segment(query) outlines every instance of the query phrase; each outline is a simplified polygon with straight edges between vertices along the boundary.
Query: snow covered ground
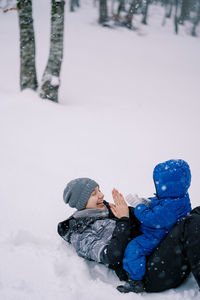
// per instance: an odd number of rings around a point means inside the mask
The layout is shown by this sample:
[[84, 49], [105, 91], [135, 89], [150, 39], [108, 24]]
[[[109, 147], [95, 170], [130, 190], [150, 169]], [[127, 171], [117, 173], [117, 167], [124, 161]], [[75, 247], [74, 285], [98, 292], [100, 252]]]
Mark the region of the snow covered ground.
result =
[[[108, 29], [99, 27], [97, 23], [97, 10], [90, 1], [85, 1], [80, 10], [72, 14], [68, 13], [68, 1], [66, 7], [65, 52], [62, 73], [62, 84], [60, 90], [60, 105], [42, 100], [32, 91], [19, 92], [19, 65], [18, 22], [16, 12], [0, 13], [0, 193], [0, 299], [8, 300], [79, 299], [85, 300], [130, 299], [165, 300], [198, 299], [196, 282], [191, 275], [187, 282], [179, 288], [156, 294], [137, 295], [133, 294], [120, 295], [115, 288], [119, 282], [115, 275], [103, 266], [92, 262], [88, 262], [77, 256], [73, 249], [62, 241], [56, 231], [58, 222], [68, 217], [74, 211], [65, 205], [62, 199], [62, 192], [67, 182], [74, 178], [84, 176], [94, 178], [100, 185], [106, 200], [111, 201], [111, 189], [116, 186], [124, 195], [130, 192], [136, 192], [142, 196], [151, 196], [154, 191], [152, 172], [156, 163], [173, 158], [183, 158], [190, 164], [192, 173], [192, 185], [190, 189], [192, 207], [199, 205], [200, 160], [200, 142], [199, 138], [200, 120], [200, 58], [200, 38], [191, 38], [183, 29], [178, 37], [173, 34], [173, 27], [169, 20], [165, 27], [160, 26], [163, 16], [161, 8], [153, 7], [150, 12], [149, 27], [145, 27], [136, 22], [140, 29], [136, 32], [121, 28]], [[50, 11], [49, 0], [34, 1], [34, 16], [36, 36], [38, 78], [40, 79], [46, 63], [48, 53], [50, 21], [49, 17]]]

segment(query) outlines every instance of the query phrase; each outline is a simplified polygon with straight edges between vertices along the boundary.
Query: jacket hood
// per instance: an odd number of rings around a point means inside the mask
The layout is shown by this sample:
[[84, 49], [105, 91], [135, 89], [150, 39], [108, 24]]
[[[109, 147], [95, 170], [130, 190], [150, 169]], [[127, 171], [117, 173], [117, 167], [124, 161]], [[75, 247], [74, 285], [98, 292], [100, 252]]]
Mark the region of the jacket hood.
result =
[[[107, 207], [105, 207], [105, 210], [93, 209], [86, 209], [79, 211], [77, 211], [71, 216], [66, 220], [58, 224], [58, 228], [57, 230], [59, 235], [63, 237], [67, 240], [69, 239], [71, 233], [73, 232], [77, 232], [82, 233], [90, 224], [95, 222], [95, 221], [103, 219], [108, 218], [109, 214], [109, 211]], [[108, 203], [105, 201], [104, 201], [104, 202]]]
[[158, 198], [172, 198], [183, 197], [187, 192], [191, 182], [191, 174], [189, 166], [184, 160], [179, 159], [177, 160], [169, 160], [165, 162], [158, 164], [154, 169], [153, 173], [153, 177], [155, 185]]

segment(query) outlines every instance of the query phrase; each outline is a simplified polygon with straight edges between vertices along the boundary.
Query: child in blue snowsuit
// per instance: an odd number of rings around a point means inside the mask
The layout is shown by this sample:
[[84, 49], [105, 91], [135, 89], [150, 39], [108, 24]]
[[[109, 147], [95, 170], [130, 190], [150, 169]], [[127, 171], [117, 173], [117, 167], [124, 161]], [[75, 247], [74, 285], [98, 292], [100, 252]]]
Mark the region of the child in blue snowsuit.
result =
[[[148, 206], [144, 204], [138, 204], [134, 210], [134, 214], [141, 223], [140, 230], [142, 234], [130, 242], [127, 246], [125, 250], [123, 262], [123, 267], [129, 274], [134, 287], [138, 280], [140, 282], [145, 274], [146, 260], [146, 256], [151, 254], [156, 247], [171, 229], [175, 223], [191, 211], [191, 206], [189, 196], [187, 192], [191, 181], [191, 175], [189, 166], [184, 160], [169, 160], [165, 162], [157, 165], [154, 170], [153, 175], [156, 191], [156, 197], [151, 199]], [[133, 286], [133, 291], [137, 293], [137, 287], [135, 291]], [[121, 290], [121, 292], [128, 292], [125, 290]]]

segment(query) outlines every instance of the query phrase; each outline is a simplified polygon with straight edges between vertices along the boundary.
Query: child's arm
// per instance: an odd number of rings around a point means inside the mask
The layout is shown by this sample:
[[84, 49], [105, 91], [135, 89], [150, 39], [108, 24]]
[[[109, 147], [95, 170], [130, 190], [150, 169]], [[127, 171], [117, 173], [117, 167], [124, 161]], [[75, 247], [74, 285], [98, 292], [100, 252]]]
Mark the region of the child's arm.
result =
[[167, 203], [161, 203], [163, 204], [160, 203], [154, 206], [147, 207], [146, 205], [142, 204], [137, 205], [134, 211], [135, 215], [140, 222], [144, 225], [145, 225], [149, 227], [160, 229], [159, 228], [167, 227], [176, 222], [176, 215], [172, 207], [168, 207]]

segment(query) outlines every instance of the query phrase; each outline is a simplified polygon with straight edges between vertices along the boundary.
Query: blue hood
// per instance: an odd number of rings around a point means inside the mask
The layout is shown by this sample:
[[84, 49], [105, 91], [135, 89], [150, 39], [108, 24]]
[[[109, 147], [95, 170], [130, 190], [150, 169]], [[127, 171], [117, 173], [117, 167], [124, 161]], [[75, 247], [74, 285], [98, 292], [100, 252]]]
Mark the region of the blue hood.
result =
[[173, 198], [182, 197], [186, 194], [191, 182], [191, 174], [189, 166], [184, 160], [179, 159], [177, 160], [169, 160], [165, 162], [159, 164], [154, 168], [153, 177], [156, 189], [158, 199], [165, 198]]

